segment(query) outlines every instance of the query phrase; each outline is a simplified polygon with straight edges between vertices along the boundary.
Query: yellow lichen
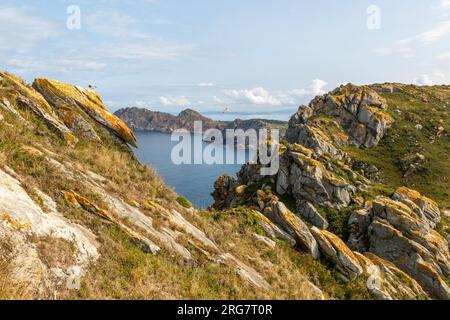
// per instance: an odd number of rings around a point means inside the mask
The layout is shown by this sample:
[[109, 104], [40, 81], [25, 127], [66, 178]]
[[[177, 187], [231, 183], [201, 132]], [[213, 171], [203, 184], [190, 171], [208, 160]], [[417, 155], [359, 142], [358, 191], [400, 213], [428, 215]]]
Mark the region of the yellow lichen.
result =
[[238, 187], [235, 189], [236, 194], [242, 194], [244, 191], [245, 193], [245, 191], [247, 187], [246, 185], [242, 185]]
[[409, 200], [415, 203], [417, 203], [417, 201], [421, 201], [437, 207], [438, 207], [437, 203], [431, 199], [428, 198], [421, 195], [418, 191], [414, 190], [404, 187], [399, 187], [396, 191], [396, 193]]
[[36, 79], [35, 84], [42, 90], [44, 90], [64, 100], [70, 99], [74, 101], [76, 105], [82, 108], [93, 118], [97, 121], [111, 128], [120, 137], [127, 142], [134, 146], [137, 146], [136, 139], [132, 131], [123, 121], [107, 110], [100, 98], [94, 91], [81, 88], [54, 80], [42, 79]]
[[311, 157], [313, 154], [313, 150], [310, 149], [303, 146], [303, 145], [295, 143], [293, 146], [294, 150], [303, 154], [307, 156], [307, 157]]

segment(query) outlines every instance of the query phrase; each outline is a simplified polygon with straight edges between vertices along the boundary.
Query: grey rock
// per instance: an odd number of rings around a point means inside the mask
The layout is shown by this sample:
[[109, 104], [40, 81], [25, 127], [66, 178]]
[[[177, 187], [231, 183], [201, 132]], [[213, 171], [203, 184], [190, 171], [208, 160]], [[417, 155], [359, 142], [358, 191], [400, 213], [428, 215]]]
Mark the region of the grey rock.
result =
[[274, 216], [274, 223], [278, 224], [292, 236], [296, 239], [297, 246], [303, 250], [310, 253], [314, 257], [312, 258], [318, 259], [320, 256], [317, 243], [315, 239], [311, 233], [307, 225], [298, 217], [288, 209], [283, 203], [278, 201], [272, 204], [272, 209]]
[[325, 230], [329, 227], [329, 225], [328, 221], [324, 218], [310, 202], [307, 202], [299, 200], [298, 202], [297, 200], [297, 209], [302, 215], [306, 220], [315, 226], [320, 229]]

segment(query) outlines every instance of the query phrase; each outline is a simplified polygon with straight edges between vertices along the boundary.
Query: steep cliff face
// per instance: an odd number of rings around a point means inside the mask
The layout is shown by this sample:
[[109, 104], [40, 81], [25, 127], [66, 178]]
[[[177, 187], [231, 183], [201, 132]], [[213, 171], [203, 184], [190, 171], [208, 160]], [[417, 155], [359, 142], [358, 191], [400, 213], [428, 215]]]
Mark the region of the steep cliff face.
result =
[[191, 132], [194, 132], [194, 121], [202, 121], [204, 131], [213, 128], [221, 128], [223, 124], [203, 116], [199, 113], [193, 110], [187, 109], [176, 116], [168, 113], [160, 112], [155, 112], [147, 109], [139, 108], [127, 108], [116, 111], [115, 115], [122, 119], [126, 123], [134, 130], [143, 131], [152, 131], [170, 133], [178, 129], [185, 129]]
[[[275, 176], [260, 176], [261, 165], [244, 165], [237, 180], [223, 175], [215, 184], [215, 210], [197, 211], [171, 191], [153, 171], [137, 161], [127, 145], [136, 145], [133, 132], [124, 122], [109, 112], [96, 92], [53, 80], [37, 79], [31, 86], [11, 74], [0, 73], [0, 283], [0, 298], [92, 298], [137, 299], [166, 298], [212, 299], [220, 298], [285, 299], [392, 299], [449, 298], [448, 193], [449, 161], [441, 161], [449, 155], [448, 116], [449, 87], [423, 88], [392, 84], [359, 87], [348, 85], [316, 99], [293, 116], [286, 137], [280, 146], [281, 168]], [[189, 110], [182, 117], [192, 120], [195, 114]]]
[[[11, 74], [0, 73], [0, 283], [0, 298], [120, 298], [259, 298], [292, 297], [321, 300], [325, 295], [312, 282], [307, 272], [299, 266], [287, 278], [279, 279], [286, 265], [273, 265], [274, 260], [290, 262], [290, 251], [281, 250], [268, 257], [273, 249], [260, 241], [271, 243], [268, 238], [256, 233], [252, 223], [243, 219], [237, 213], [234, 219], [223, 221], [219, 215], [198, 211], [178, 199], [176, 194], [166, 186], [154, 172], [137, 161], [127, 145], [136, 145], [134, 134], [124, 122], [109, 112], [96, 92], [54, 80], [38, 79], [31, 86]], [[195, 115], [187, 111], [180, 116], [188, 121]], [[286, 291], [285, 279], [290, 282]], [[255, 255], [255, 248], [261, 252]]]
[[115, 115], [122, 119], [126, 123], [134, 130], [145, 131], [152, 131], [170, 133], [178, 129], [184, 129], [194, 133], [194, 121], [201, 121], [203, 131], [211, 129], [218, 129], [222, 131], [229, 129], [240, 129], [244, 130], [253, 129], [255, 130], [276, 128], [281, 130], [283, 135], [287, 125], [285, 122], [276, 120], [254, 119], [245, 120], [237, 119], [233, 121], [216, 121], [206, 117], [195, 111], [190, 109], [185, 110], [176, 116], [168, 113], [160, 112], [155, 112], [147, 109], [139, 108], [127, 108], [116, 111]]
[[[351, 282], [361, 277], [374, 277], [373, 268], [375, 265], [381, 284], [374, 287], [369, 281], [367, 289], [375, 299], [417, 298], [426, 295], [433, 298], [450, 299], [449, 277], [448, 218], [440, 212], [448, 208], [448, 181], [449, 177], [448, 152], [450, 144], [448, 133], [450, 92], [448, 87], [419, 87], [394, 84], [359, 86], [348, 84], [315, 99], [307, 106], [301, 106], [291, 119], [285, 139], [280, 146], [280, 169], [274, 177], [260, 176], [261, 165], [244, 165], [236, 180], [224, 175], [215, 183], [215, 208], [220, 210], [243, 205], [253, 208], [283, 231], [293, 236], [292, 229], [303, 235], [294, 239], [299, 251], [308, 252], [315, 258], [320, 258], [312, 249], [312, 242], [305, 246], [305, 239], [313, 237], [317, 244], [321, 258], [332, 263], [345, 281]], [[418, 192], [400, 185], [417, 186], [429, 196], [440, 198], [439, 204]], [[293, 216], [309, 224], [309, 228], [300, 227], [300, 222], [292, 224]], [[282, 215], [278, 213], [280, 206], [291, 213]], [[437, 178], [424, 184], [427, 175]], [[404, 159], [412, 159], [405, 169]], [[397, 176], [403, 169], [405, 173], [400, 180]], [[281, 233], [271, 233], [277, 239]]]

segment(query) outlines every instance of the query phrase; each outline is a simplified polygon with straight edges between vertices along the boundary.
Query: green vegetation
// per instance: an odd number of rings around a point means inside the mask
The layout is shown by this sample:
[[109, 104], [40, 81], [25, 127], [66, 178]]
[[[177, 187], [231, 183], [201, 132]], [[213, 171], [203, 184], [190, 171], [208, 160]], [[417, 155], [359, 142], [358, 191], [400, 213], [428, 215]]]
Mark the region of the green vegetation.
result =
[[176, 200], [178, 203], [180, 205], [185, 208], [189, 209], [192, 208], [192, 204], [183, 196], [179, 196]]
[[[403, 86], [402, 92], [388, 93], [381, 93], [389, 104], [388, 112], [395, 119], [395, 123], [377, 147], [367, 150], [351, 147], [344, 148], [350, 156], [374, 165], [381, 171], [383, 183], [393, 190], [400, 186], [406, 186], [416, 190], [438, 202], [441, 208], [450, 208], [450, 192], [448, 186], [450, 182], [450, 122], [449, 115], [450, 87], [419, 87]], [[412, 155], [421, 154], [426, 158], [418, 164], [418, 169], [406, 175]], [[440, 129], [444, 129], [440, 134]]]
[[350, 231], [348, 223], [350, 216], [353, 212], [359, 208], [357, 205], [352, 205], [347, 208], [339, 210], [338, 209], [328, 208], [327, 207], [317, 208], [321, 215], [325, 217], [329, 223], [328, 231], [329, 231], [335, 234], [345, 241], [347, 241], [350, 235]]

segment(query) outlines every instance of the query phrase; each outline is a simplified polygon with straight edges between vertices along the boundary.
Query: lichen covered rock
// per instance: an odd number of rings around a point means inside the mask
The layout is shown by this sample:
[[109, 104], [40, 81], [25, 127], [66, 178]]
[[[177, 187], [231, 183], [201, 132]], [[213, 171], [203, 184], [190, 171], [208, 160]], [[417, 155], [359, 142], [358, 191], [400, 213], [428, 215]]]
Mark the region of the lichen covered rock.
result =
[[6, 73], [0, 72], [0, 78], [4, 84], [1, 90], [6, 92], [2, 92], [3, 100], [3, 105], [9, 109], [12, 112], [18, 115], [20, 120], [23, 119], [18, 112], [13, 106], [17, 106], [18, 108], [32, 112], [36, 117], [44, 121], [48, 128], [57, 133], [61, 137], [66, 140], [70, 146], [75, 146], [78, 140], [68, 127], [61, 120], [44, 98], [44, 97], [32, 88], [27, 85], [23, 80], [10, 74]]
[[[368, 148], [376, 146], [383, 137], [389, 127], [393, 123], [393, 118], [384, 110], [388, 107], [386, 102], [376, 91], [364, 86], [356, 86], [352, 84], [348, 84], [339, 87], [333, 91], [322, 96], [318, 96], [307, 106], [301, 106], [298, 111], [291, 119], [286, 136], [289, 142], [298, 142], [304, 144], [308, 142], [310, 145], [313, 140], [316, 145], [315, 148], [335, 155], [337, 152], [330, 152], [330, 147], [326, 146], [328, 141], [332, 141], [336, 145], [344, 145], [350, 143]], [[337, 130], [332, 134], [325, 135], [329, 138], [317, 138], [320, 133], [326, 132], [320, 124], [321, 117], [326, 117], [338, 123]], [[338, 132], [340, 126], [344, 129], [348, 136], [348, 138]], [[304, 137], [308, 137], [306, 141]]]
[[[110, 130], [113, 133], [124, 141], [137, 148], [137, 142], [133, 132], [123, 121], [107, 110], [98, 94], [93, 90], [71, 85], [54, 80], [42, 79], [36, 79], [34, 83], [34, 87], [51, 102], [57, 105], [59, 101], [64, 101], [70, 110], [75, 110], [79, 108], [99, 123]], [[87, 130], [92, 136], [92, 132], [88, 126], [79, 119], [76, 121], [72, 119], [66, 120], [81, 130]], [[70, 112], [69, 117], [74, 114]]]
[[433, 214], [434, 219], [430, 221], [424, 210], [431, 210], [433, 202], [428, 199], [424, 200], [416, 190], [401, 188], [392, 196], [400, 201], [384, 197], [379, 197], [374, 200], [370, 208], [354, 212], [349, 221], [353, 230], [348, 243], [351, 248], [360, 252], [365, 252], [369, 251], [390, 262], [416, 280], [434, 298], [449, 299], [450, 289], [443, 279], [449, 275], [450, 265], [448, 243], [444, 238], [433, 229], [433, 222], [438, 218]]
[[344, 279], [348, 281], [354, 280], [363, 273], [363, 269], [357, 257], [346, 245], [339, 237], [330, 232], [313, 227], [311, 231], [318, 243], [320, 248], [320, 251], [325, 257], [333, 262], [337, 270], [343, 275]]
[[289, 210], [282, 202], [279, 201], [272, 203], [272, 220], [279, 225], [284, 229], [292, 236], [296, 239], [297, 245], [303, 250], [311, 254], [313, 258], [317, 259], [320, 256], [316, 240], [311, 233], [307, 225], [298, 217]]

